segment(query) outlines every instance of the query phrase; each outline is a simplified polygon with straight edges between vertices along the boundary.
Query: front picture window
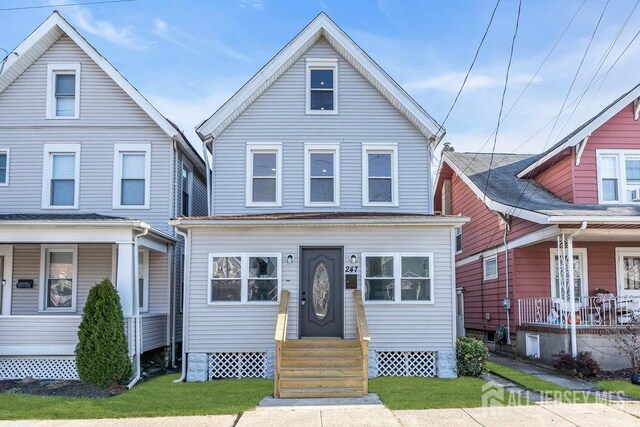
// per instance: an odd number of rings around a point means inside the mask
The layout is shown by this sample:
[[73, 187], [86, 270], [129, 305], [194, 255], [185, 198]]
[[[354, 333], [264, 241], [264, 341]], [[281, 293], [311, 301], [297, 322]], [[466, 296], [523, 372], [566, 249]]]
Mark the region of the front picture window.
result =
[[211, 302], [226, 302], [241, 301], [241, 257], [237, 256], [230, 256], [228, 257], [213, 257], [211, 261]]
[[419, 256], [408, 256], [402, 258], [401, 301], [410, 300], [425, 301], [430, 300], [430, 258]]
[[422, 303], [427, 302], [433, 302], [432, 254], [394, 254], [372, 255], [363, 254], [364, 270], [364, 300], [370, 302]]
[[248, 301], [276, 301], [278, 297], [277, 293], [278, 289], [278, 259], [275, 257], [249, 257], [248, 297]]
[[365, 300], [392, 301], [395, 299], [394, 282], [394, 260], [393, 256], [372, 256], [366, 258], [365, 269]]

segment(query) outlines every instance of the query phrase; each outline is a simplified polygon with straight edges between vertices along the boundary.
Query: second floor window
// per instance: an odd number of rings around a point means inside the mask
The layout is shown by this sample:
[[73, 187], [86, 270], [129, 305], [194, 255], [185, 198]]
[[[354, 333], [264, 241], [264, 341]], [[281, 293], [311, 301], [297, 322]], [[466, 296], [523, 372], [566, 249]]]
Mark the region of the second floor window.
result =
[[397, 145], [363, 145], [363, 206], [398, 206], [397, 183]]
[[48, 64], [47, 95], [47, 102], [46, 115], [48, 119], [77, 119], [79, 115], [80, 64]]
[[307, 67], [307, 103], [306, 110], [307, 114], [336, 114], [338, 109], [337, 100], [338, 102], [337, 89], [337, 60], [331, 59], [308, 59], [306, 63]]
[[79, 164], [80, 146], [77, 144], [56, 144], [54, 145], [45, 145], [45, 155], [43, 191], [42, 208], [78, 208], [79, 172]]
[[309, 144], [305, 146], [305, 205], [310, 206], [335, 206], [339, 205], [339, 159], [338, 155], [339, 151], [337, 144]]
[[182, 171], [182, 203], [181, 216], [187, 216], [191, 215], [192, 197], [191, 198], [192, 188], [192, 172], [183, 164]]
[[116, 144], [115, 150], [114, 196], [113, 207], [117, 209], [138, 208], [149, 209], [150, 175], [150, 145], [146, 144]]
[[0, 186], [8, 185], [8, 177], [9, 159], [8, 150], [0, 150]]
[[600, 203], [636, 203], [640, 202], [640, 151], [634, 150], [597, 150], [597, 156], [598, 194]]
[[281, 166], [282, 162], [281, 155], [281, 146], [278, 144], [247, 144], [247, 180], [246, 184], [247, 188], [246, 201], [247, 206], [281, 206]]

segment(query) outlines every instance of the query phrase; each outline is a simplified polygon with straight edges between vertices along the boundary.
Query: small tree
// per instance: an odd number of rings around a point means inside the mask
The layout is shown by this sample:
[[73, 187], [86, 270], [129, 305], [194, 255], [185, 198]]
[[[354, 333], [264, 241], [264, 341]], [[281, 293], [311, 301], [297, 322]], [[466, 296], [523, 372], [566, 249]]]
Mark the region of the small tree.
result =
[[634, 372], [638, 372], [640, 369], [640, 317], [633, 312], [628, 315], [628, 317], [623, 327], [610, 329], [609, 332], [613, 337], [615, 347], [618, 351], [620, 355], [626, 356], [629, 361], [631, 367]]
[[125, 383], [132, 376], [132, 368], [128, 353], [127, 342], [124, 327], [124, 318], [118, 293], [109, 279], [105, 278], [102, 282], [98, 283], [90, 290], [83, 312], [83, 316], [78, 331], [79, 340], [76, 349], [76, 364], [80, 378], [85, 382], [104, 387]]

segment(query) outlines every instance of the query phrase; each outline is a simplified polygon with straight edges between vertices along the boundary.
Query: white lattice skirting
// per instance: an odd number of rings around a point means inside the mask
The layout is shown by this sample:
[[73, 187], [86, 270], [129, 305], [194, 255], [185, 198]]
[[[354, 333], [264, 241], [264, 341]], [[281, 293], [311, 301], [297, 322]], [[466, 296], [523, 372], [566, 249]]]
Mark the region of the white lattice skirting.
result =
[[209, 353], [209, 379], [234, 378], [266, 378], [267, 374], [267, 361], [266, 352], [224, 352], [220, 353]]
[[74, 359], [38, 358], [0, 358], [0, 379], [23, 379], [28, 377], [36, 379], [52, 379], [75, 380], [79, 379]]
[[427, 377], [436, 377], [436, 352], [420, 351], [383, 351], [377, 353], [377, 376], [404, 376]]

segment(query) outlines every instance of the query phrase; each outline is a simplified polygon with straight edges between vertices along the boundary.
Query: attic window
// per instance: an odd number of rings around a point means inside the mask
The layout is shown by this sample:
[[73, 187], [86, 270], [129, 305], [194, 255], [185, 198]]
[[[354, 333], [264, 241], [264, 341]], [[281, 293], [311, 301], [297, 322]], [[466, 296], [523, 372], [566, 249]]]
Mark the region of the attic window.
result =
[[79, 119], [79, 100], [80, 78], [80, 63], [73, 63], [71, 64], [48, 64], [47, 89], [46, 119]]
[[306, 114], [337, 114], [338, 108], [337, 88], [338, 86], [337, 59], [328, 59], [314, 60], [308, 59], [306, 63], [306, 86], [307, 90], [306, 103]]

